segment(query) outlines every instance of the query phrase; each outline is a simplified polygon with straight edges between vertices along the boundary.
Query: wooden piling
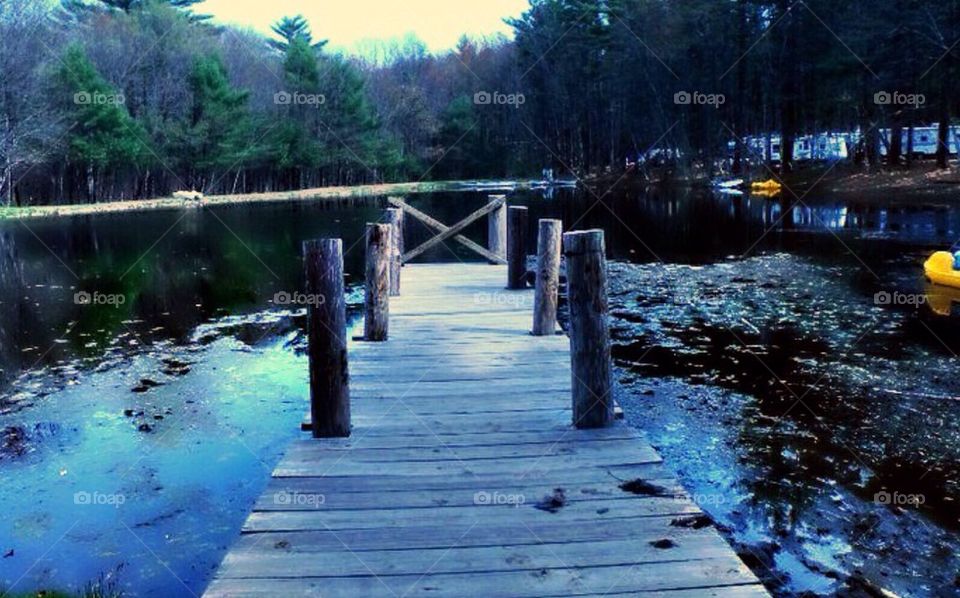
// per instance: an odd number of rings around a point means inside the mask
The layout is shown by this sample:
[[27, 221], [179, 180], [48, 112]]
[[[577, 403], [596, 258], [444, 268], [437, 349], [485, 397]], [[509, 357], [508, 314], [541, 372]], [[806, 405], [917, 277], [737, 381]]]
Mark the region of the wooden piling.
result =
[[[488, 215], [488, 250], [501, 258], [505, 259], [507, 250], [507, 207], [505, 201]], [[493, 201], [498, 198], [505, 197], [501, 195], [490, 195], [488, 200]]]
[[563, 234], [563, 247], [566, 265], [570, 318], [569, 332], [571, 355], [573, 424], [579, 428], [593, 428], [609, 426], [614, 422], [614, 398], [612, 394], [612, 370], [609, 332], [604, 234], [602, 230], [587, 230]]
[[403, 210], [399, 208], [388, 208], [386, 211], [385, 222], [391, 226], [390, 247], [390, 275], [389, 292], [390, 296], [400, 296], [400, 289], [403, 246]]
[[536, 336], [553, 335], [556, 329], [562, 228], [562, 221], [554, 219], [540, 219], [538, 225], [538, 252], [532, 334]]
[[526, 274], [527, 270], [526, 259], [526, 234], [528, 223], [528, 208], [521, 206], [509, 206], [507, 219], [508, 227], [507, 246], [508, 274], [507, 289], [521, 289], [526, 288]]
[[391, 224], [368, 223], [366, 230], [365, 306], [364, 337], [365, 341], [386, 341], [388, 337], [389, 311]]
[[307, 311], [311, 425], [313, 438], [350, 436], [350, 408], [346, 332], [346, 306], [344, 288], [342, 243], [341, 239], [321, 239], [304, 242], [303, 247], [307, 296], [317, 300], [308, 302]]

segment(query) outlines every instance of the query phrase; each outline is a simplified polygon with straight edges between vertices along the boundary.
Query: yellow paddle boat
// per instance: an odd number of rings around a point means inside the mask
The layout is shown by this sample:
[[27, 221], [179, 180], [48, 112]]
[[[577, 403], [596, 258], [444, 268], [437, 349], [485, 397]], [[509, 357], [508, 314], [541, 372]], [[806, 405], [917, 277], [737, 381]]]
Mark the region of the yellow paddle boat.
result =
[[756, 191], [774, 192], [779, 191], [782, 187], [781, 183], [773, 179], [769, 179], [765, 181], [751, 182], [751, 190]]
[[928, 258], [924, 264], [925, 277], [935, 284], [943, 285], [956, 288], [960, 288], [960, 270], [954, 269], [954, 258], [953, 254], [947, 251], [939, 251], [934, 253]]

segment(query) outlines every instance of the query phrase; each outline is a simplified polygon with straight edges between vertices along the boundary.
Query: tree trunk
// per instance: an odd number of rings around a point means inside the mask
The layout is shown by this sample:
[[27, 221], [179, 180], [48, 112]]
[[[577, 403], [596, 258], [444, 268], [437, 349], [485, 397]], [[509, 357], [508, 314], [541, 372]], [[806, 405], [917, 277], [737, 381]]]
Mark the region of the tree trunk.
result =
[[[783, 53], [780, 60], [781, 74], [781, 142], [781, 167], [780, 172], [784, 174], [791, 172], [793, 167], [793, 147], [796, 134], [796, 115], [798, 86], [796, 84], [799, 56], [796, 46], [796, 30], [795, 15], [785, 17], [781, 25], [783, 40]], [[786, 0], [781, 0], [781, 13], [785, 13], [791, 10], [792, 4]]]
[[948, 169], [949, 148], [948, 144], [949, 122], [949, 109], [946, 91], [946, 83], [943, 83], [939, 106], [939, 122], [937, 136], [936, 165], [938, 169]]
[[[737, 92], [739, 96], [734, 105], [734, 122], [735, 144], [732, 167], [732, 174], [736, 175], [742, 173], [744, 148], [743, 138], [746, 131], [744, 120], [744, 106], [746, 99], [746, 63], [741, 59], [737, 65]], [[747, 52], [747, 31], [748, 27], [747, 14], [747, 0], [737, 0], [737, 17], [738, 23], [737, 38], [737, 56], [744, 56]]]
[[898, 118], [892, 123], [891, 130], [891, 136], [888, 149], [887, 160], [889, 166], [894, 167], [899, 165], [902, 152], [902, 143], [903, 127]]
[[912, 166], [914, 155], [913, 136], [914, 138], [914, 128], [912, 125], [907, 128], [907, 145], [906, 150], [905, 161], [906, 169], [909, 170]]
[[95, 171], [93, 165], [88, 165], [86, 169], [87, 197], [90, 202], [96, 202], [96, 193]]
[[9, 160], [5, 165], [3, 179], [0, 183], [2, 183], [1, 187], [5, 186], [7, 192], [6, 205], [8, 206], [12, 205], [13, 199], [13, 183], [12, 170]]

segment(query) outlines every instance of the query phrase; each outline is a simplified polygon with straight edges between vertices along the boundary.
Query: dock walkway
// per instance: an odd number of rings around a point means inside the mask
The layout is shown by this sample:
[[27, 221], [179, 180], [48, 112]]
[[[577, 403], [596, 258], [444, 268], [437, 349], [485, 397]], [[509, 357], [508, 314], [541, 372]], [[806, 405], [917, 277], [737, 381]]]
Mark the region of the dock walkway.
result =
[[[404, 268], [402, 296], [390, 299], [390, 340], [382, 343], [353, 342], [349, 355], [353, 426], [350, 438], [314, 440], [306, 433], [290, 446], [207, 591], [206, 596], [418, 596], [453, 597], [615, 595], [650, 593], [660, 596], [767, 596], [761, 584], [712, 526], [691, 525], [699, 511], [641, 434], [620, 421], [605, 429], [572, 428], [569, 342], [566, 336], [530, 336], [533, 291], [504, 291], [506, 267], [481, 264], [411, 264]], [[661, 489], [628, 492], [619, 486], [638, 478]]]

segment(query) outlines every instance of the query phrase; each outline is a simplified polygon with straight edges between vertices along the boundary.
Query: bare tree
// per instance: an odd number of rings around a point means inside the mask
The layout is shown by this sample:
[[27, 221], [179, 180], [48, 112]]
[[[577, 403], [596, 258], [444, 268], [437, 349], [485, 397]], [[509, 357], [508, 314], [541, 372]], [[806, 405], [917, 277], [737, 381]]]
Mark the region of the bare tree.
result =
[[17, 182], [30, 167], [43, 161], [54, 151], [59, 132], [64, 128], [45, 98], [40, 70], [45, 60], [53, 50], [47, 45], [53, 43], [50, 33], [51, 15], [46, 4], [27, 0], [6, 0], [0, 4], [0, 194], [7, 206], [15, 202], [17, 193]]

